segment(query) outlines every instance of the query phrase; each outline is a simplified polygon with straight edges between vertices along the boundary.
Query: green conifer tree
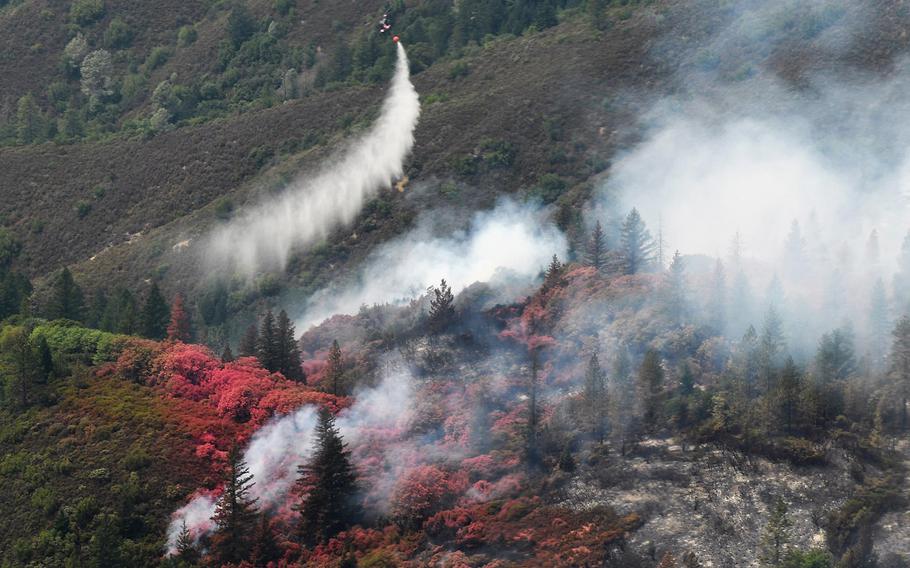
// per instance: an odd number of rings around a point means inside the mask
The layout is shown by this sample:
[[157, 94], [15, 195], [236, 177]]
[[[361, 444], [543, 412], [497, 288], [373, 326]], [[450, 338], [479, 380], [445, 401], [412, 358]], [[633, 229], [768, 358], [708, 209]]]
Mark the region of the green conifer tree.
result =
[[167, 336], [167, 329], [171, 316], [169, 307], [164, 297], [161, 292], [157, 282], [153, 282], [142, 309], [140, 320], [142, 335], [148, 338], [158, 340], [164, 340]]
[[84, 306], [84, 297], [81, 289], [75, 281], [69, 269], [64, 267], [55, 280], [51, 299], [47, 309], [49, 319], [68, 319], [76, 321], [82, 321]]
[[302, 499], [296, 507], [300, 514], [301, 521], [298, 527], [299, 541], [311, 546], [325, 541], [358, 521], [362, 511], [356, 500], [358, 490], [355, 471], [347, 448], [336, 425], [334, 416], [326, 409], [321, 409], [316, 432], [315, 451], [309, 462], [298, 467], [299, 476], [295, 488]]
[[249, 494], [251, 488], [254, 484], [252, 476], [239, 448], [236, 446], [230, 451], [223, 493], [218, 500], [212, 520], [216, 526], [212, 539], [212, 553], [219, 565], [240, 562], [248, 558], [257, 519], [256, 499], [252, 499]]

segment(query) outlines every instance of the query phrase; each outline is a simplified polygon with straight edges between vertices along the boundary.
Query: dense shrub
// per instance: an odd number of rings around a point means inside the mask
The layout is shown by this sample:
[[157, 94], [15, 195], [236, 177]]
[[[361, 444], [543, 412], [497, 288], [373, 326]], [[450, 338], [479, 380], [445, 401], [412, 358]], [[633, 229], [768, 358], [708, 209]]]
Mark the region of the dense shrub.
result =
[[103, 0], [74, 0], [70, 6], [69, 17], [72, 22], [80, 26], [87, 26], [97, 21], [103, 17], [105, 13], [105, 8]]

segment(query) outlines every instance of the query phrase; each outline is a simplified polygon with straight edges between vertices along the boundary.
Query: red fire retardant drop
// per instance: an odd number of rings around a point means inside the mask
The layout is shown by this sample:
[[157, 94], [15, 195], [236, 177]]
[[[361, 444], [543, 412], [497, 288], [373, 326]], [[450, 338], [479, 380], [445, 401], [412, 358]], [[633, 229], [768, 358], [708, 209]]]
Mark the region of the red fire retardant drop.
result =
[[393, 39], [393, 41], [397, 43], [397, 42], [401, 41], [400, 40], [399, 36], [394, 36]]

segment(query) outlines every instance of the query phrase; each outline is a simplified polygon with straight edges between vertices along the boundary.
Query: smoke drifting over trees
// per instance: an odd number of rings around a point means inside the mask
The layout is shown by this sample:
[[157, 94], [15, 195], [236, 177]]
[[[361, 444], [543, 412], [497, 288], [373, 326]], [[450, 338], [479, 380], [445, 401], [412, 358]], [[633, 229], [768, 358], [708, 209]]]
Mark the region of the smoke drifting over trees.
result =
[[446, 236], [437, 236], [436, 223], [441, 212], [431, 211], [418, 221], [418, 227], [404, 236], [387, 243], [372, 253], [351, 283], [339, 282], [312, 295], [297, 325], [303, 330], [337, 313], [353, 314], [363, 305], [406, 302], [423, 294], [427, 289], [444, 277], [456, 293], [476, 282], [489, 282], [520, 288], [535, 282], [554, 254], [564, 258], [567, 250], [566, 238], [547, 217], [547, 212], [532, 204], [519, 204], [507, 199], [490, 211], [477, 213], [466, 231]]

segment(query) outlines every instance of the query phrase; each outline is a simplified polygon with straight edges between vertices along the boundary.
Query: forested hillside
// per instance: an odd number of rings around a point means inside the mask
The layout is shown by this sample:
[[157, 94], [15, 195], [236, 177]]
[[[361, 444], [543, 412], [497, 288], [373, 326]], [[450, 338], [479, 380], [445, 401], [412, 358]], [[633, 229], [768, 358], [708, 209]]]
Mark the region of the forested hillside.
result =
[[0, 562], [2, 566], [505, 567], [509, 566], [888, 568], [910, 566], [910, 225], [908, 59], [910, 8], [897, 0], [736, 0], [273, 0], [125, 2], [117, 0], [0, 0], [0, 431]]

